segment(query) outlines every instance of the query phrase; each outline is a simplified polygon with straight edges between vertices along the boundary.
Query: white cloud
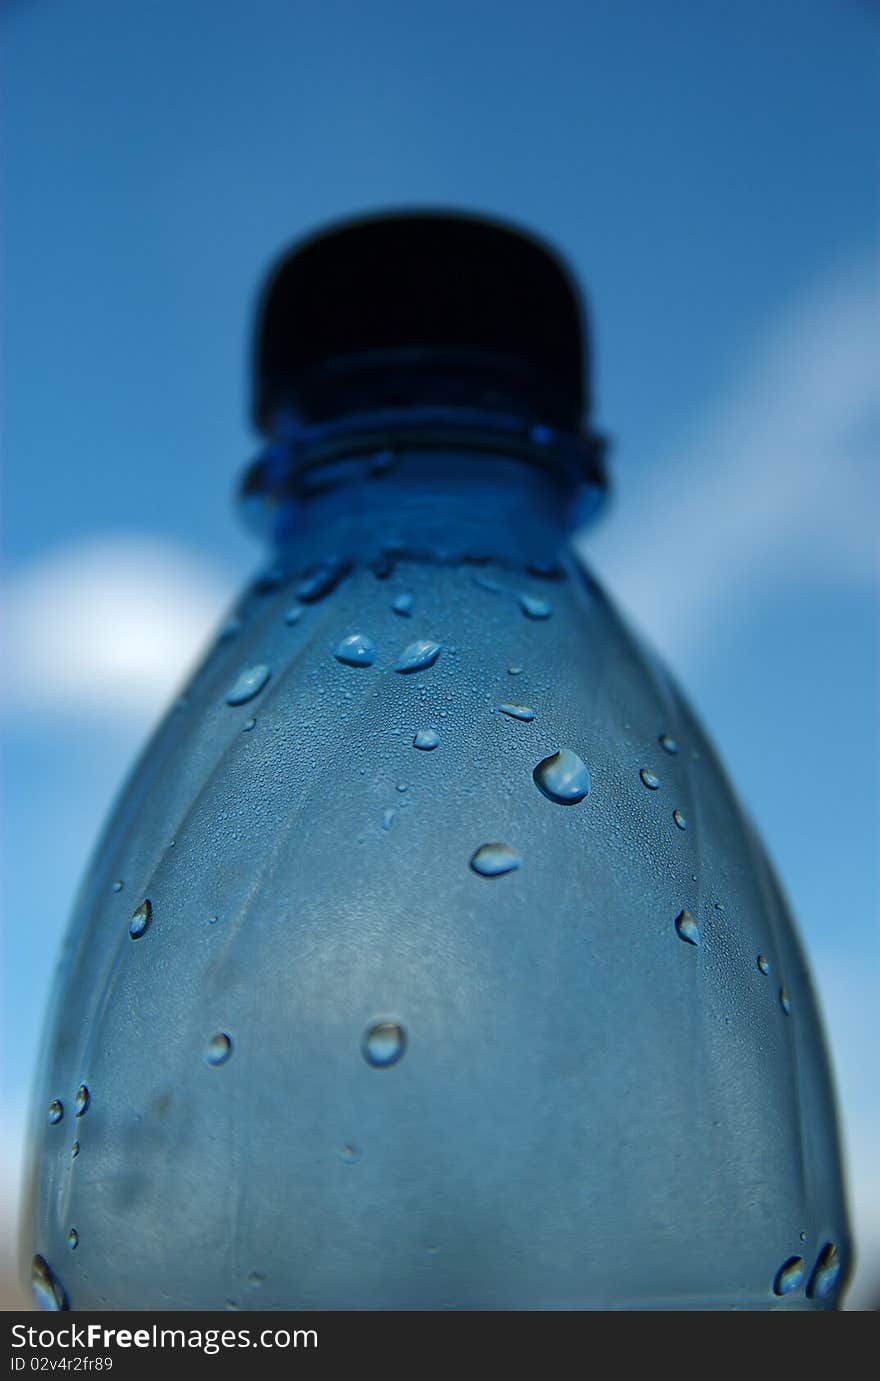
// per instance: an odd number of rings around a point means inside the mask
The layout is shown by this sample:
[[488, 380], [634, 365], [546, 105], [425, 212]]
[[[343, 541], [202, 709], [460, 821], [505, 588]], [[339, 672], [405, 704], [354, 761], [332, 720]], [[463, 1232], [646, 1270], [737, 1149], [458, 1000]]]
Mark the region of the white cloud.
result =
[[878, 467], [867, 438], [880, 438], [880, 310], [875, 263], [861, 259], [819, 283], [760, 339], [729, 394], [695, 423], [672, 456], [647, 456], [619, 476], [619, 489], [605, 522], [584, 537], [581, 548], [612, 591], [664, 652], [679, 660], [683, 652], [696, 656], [710, 621], [742, 600], [754, 599], [760, 585], [800, 579], [818, 569], [826, 581], [851, 582], [877, 578]]
[[4, 701], [18, 713], [51, 713], [58, 716], [98, 716], [144, 726], [163, 709], [199, 653], [232, 594], [232, 581], [201, 559], [165, 540], [114, 535], [99, 537], [51, 552], [27, 567], [9, 581], [5, 602], [5, 654]]

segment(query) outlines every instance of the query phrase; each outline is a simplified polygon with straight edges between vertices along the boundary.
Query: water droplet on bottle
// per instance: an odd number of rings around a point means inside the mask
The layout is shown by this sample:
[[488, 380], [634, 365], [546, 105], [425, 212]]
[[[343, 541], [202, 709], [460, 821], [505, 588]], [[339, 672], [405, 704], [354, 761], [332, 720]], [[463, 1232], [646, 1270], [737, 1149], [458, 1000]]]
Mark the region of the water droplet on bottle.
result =
[[675, 921], [676, 931], [681, 939], [688, 944], [696, 946], [700, 941], [700, 934], [698, 925], [694, 917], [686, 910], [681, 910]]
[[480, 846], [470, 860], [470, 867], [481, 876], [491, 878], [500, 876], [518, 869], [521, 865], [522, 859], [507, 843], [491, 842]]
[[676, 826], [683, 831], [687, 829], [687, 820], [683, 813], [678, 809], [673, 810], [673, 819]]
[[563, 748], [541, 761], [533, 771], [533, 778], [537, 786], [547, 798], [559, 804], [572, 805], [584, 799], [592, 788], [588, 769], [580, 757], [570, 749]]
[[660, 779], [652, 772], [646, 768], [640, 769], [640, 777], [644, 785], [651, 790], [657, 790], [660, 786]]
[[769, 974], [771, 967], [769, 960], [762, 954], [757, 955], [757, 965], [761, 973], [765, 975]]
[[807, 1235], [806, 1231], [801, 1231], [799, 1235], [802, 1243], [807, 1243]]
[[285, 615], [285, 623], [290, 626], [296, 625], [301, 619], [304, 613], [304, 607], [300, 604], [293, 604], [287, 611]]
[[658, 741], [660, 745], [668, 754], [673, 755], [677, 754], [678, 750], [678, 745], [676, 740], [667, 734], [661, 734]]
[[66, 1293], [61, 1283], [42, 1256], [35, 1255], [31, 1265], [31, 1283], [33, 1295], [37, 1305], [41, 1310], [55, 1312], [68, 1310], [68, 1302]]
[[69, 1231], [67, 1237], [67, 1243], [70, 1250], [75, 1250], [78, 1245], [79, 1238], [77, 1230], [72, 1227]]
[[827, 1243], [821, 1250], [810, 1278], [806, 1293], [808, 1297], [821, 1299], [830, 1297], [836, 1288], [841, 1272], [841, 1262], [837, 1247], [832, 1243]]
[[249, 732], [256, 726], [256, 719], [252, 717], [244, 722], [242, 726], [242, 732]]
[[544, 620], [550, 617], [552, 613], [551, 606], [545, 601], [524, 593], [519, 593], [518, 599], [522, 612], [529, 618], [535, 620]]
[[246, 703], [260, 693], [270, 679], [271, 671], [269, 667], [263, 664], [257, 664], [242, 671], [233, 685], [224, 697], [227, 705], [235, 707]]
[[387, 831], [390, 830], [394, 820], [396, 812], [390, 808], [386, 808], [383, 813], [383, 830]]
[[360, 1161], [361, 1157], [360, 1149], [355, 1145], [351, 1143], [344, 1143], [339, 1150], [339, 1157], [342, 1162], [347, 1165], [352, 1165], [356, 1164]]
[[334, 651], [335, 659], [345, 665], [353, 667], [369, 667], [374, 664], [376, 657], [376, 646], [369, 637], [361, 633], [354, 633], [347, 636], [340, 641]]
[[515, 703], [506, 703], [499, 706], [499, 711], [507, 716], [523, 722], [530, 722], [534, 720], [535, 716], [535, 711], [530, 707], [526, 705]]
[[564, 581], [565, 573], [563, 567], [556, 562], [538, 559], [530, 562], [527, 567], [528, 573], [537, 578], [555, 582]]
[[86, 1084], [81, 1084], [77, 1090], [74, 1101], [74, 1112], [76, 1117], [82, 1117], [87, 1111], [90, 1105], [91, 1099], [90, 1090]]
[[78, 1140], [76, 1140], [72, 1143], [71, 1150], [71, 1158], [74, 1159], [79, 1155], [80, 1149], [80, 1144]]
[[406, 1038], [404, 1030], [399, 1024], [391, 1022], [381, 1022], [370, 1027], [365, 1034], [362, 1043], [362, 1052], [368, 1063], [377, 1068], [386, 1068], [397, 1062], [403, 1055], [406, 1045]]
[[472, 577], [474, 585], [481, 589], [491, 593], [501, 593], [503, 588], [499, 582], [481, 572], [477, 572]]
[[412, 613], [414, 598], [412, 594], [408, 592], [402, 592], [393, 599], [391, 606], [393, 612], [403, 617], [411, 617]]
[[395, 451], [391, 449], [385, 449], [374, 454], [371, 458], [369, 464], [369, 472], [371, 476], [378, 477], [387, 473], [395, 466], [397, 459]]
[[312, 569], [296, 588], [296, 598], [304, 604], [314, 603], [332, 593], [347, 573], [348, 567], [344, 562], [325, 562]]
[[519, 664], [516, 664], [508, 666], [508, 674], [514, 676], [522, 674], [524, 670], [523, 666]]
[[783, 1265], [776, 1274], [773, 1287], [775, 1295], [783, 1296], [799, 1288], [803, 1280], [804, 1270], [803, 1258], [797, 1256], [791, 1256]]
[[221, 629], [218, 635], [218, 641], [223, 642], [231, 639], [239, 633], [241, 628], [241, 619], [234, 617], [229, 619]]
[[784, 986], [780, 989], [779, 996], [780, 1003], [785, 1014], [790, 1016], [792, 1009], [790, 999], [785, 987]]
[[60, 1100], [55, 1099], [50, 1102], [48, 1109], [48, 1120], [50, 1125], [55, 1125], [61, 1121], [63, 1117], [63, 1105]]
[[114, 893], [118, 893], [122, 890], [124, 885], [122, 880], [115, 880], [112, 885], [112, 889]]
[[420, 639], [412, 642], [403, 650], [395, 666], [396, 671], [402, 673], [409, 673], [429, 668], [434, 665], [440, 655], [441, 644], [432, 640]]
[[394, 571], [396, 563], [393, 552], [386, 551], [381, 553], [371, 564], [371, 568], [376, 579], [384, 581], [390, 579]]
[[413, 744], [415, 748], [427, 751], [431, 751], [437, 748], [440, 743], [440, 738], [439, 733], [432, 729], [421, 729], [414, 735]]
[[133, 914], [129, 926], [129, 934], [133, 940], [141, 938], [151, 923], [152, 917], [152, 906], [150, 900], [146, 898]]
[[262, 1287], [266, 1278], [264, 1274], [258, 1271], [252, 1271], [248, 1277], [248, 1284], [250, 1288], [258, 1289]]
[[212, 1066], [218, 1066], [223, 1064], [230, 1058], [232, 1051], [232, 1041], [228, 1034], [220, 1032], [214, 1035], [209, 1041], [205, 1051], [205, 1061]]
[[257, 595], [266, 595], [272, 593], [278, 588], [285, 576], [285, 570], [277, 564], [267, 568], [257, 576], [253, 583], [253, 592]]

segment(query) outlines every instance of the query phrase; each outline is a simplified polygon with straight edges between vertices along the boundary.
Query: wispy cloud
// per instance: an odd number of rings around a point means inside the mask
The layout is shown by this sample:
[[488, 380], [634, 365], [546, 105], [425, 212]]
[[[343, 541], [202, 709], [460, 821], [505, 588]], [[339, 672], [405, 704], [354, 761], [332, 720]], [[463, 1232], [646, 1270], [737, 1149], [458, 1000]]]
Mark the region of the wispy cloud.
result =
[[146, 724], [161, 711], [197, 656], [232, 592], [230, 577], [175, 544], [142, 536], [99, 537], [51, 552], [24, 569], [9, 582], [5, 600], [5, 656], [4, 701], [18, 713], [111, 718], [135, 727]]
[[663, 651], [675, 657], [697, 654], [708, 623], [743, 600], [753, 599], [762, 583], [797, 580], [818, 569], [824, 581], [862, 581], [876, 578], [878, 567], [876, 520], [880, 490], [876, 452], [880, 435], [880, 310], [877, 263], [863, 258], [819, 282], [759, 338], [726, 397], [696, 420], [672, 455], [650, 456], [620, 480], [619, 494], [605, 524], [585, 538], [584, 550], [609, 587]]

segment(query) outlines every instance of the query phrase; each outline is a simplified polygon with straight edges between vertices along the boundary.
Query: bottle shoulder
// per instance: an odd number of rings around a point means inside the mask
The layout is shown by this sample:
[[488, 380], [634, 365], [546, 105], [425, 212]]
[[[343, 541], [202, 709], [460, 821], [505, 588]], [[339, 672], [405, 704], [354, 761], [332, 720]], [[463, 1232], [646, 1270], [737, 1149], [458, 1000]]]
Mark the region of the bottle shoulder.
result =
[[[154, 1147], [152, 1194], [184, 1211], [181, 1184], [199, 1202], [218, 1191], [202, 1150], [232, 1114], [250, 1127], [248, 1183], [282, 1185], [307, 1235], [345, 1209], [340, 1146], [357, 1174], [378, 1155], [383, 1170], [373, 1189], [402, 1246], [400, 1271], [414, 1280], [412, 1227], [387, 1189], [429, 1163], [435, 1193], [480, 1184], [476, 1213], [502, 1147], [505, 1171], [495, 1188], [512, 1260], [526, 1251], [527, 1225], [513, 1204], [526, 1196], [530, 1220], [550, 1224], [557, 1254], [541, 1288], [566, 1299], [563, 1275], [577, 1269], [589, 1299], [605, 1299], [604, 1268], [576, 1253], [570, 1224], [611, 1243], [618, 1297], [643, 1298], [653, 1252], [682, 1264], [671, 1293], [693, 1299], [736, 1278], [768, 1292], [798, 1233], [833, 1232], [842, 1253], [846, 1242], [830, 1097], [810, 992], [788, 942], [792, 929], [737, 804], [677, 690], [628, 633], [597, 587], [569, 565], [536, 570], [400, 561], [383, 570], [333, 563], [264, 578], [248, 592], [139, 764], [98, 852], [78, 918], [43, 1083], [47, 1099], [85, 1078], [105, 1124]], [[95, 1164], [124, 1197], [118, 1137], [95, 1143]], [[272, 1255], [258, 1197], [248, 1195], [241, 1231]], [[520, 1288], [499, 1268], [497, 1291], [509, 1302]], [[378, 1121], [372, 1079], [388, 1080]], [[714, 1247], [722, 1231], [728, 1246], [720, 1275]], [[456, 1127], [454, 1158], [436, 1153]], [[315, 1186], [316, 1203], [301, 1194], [302, 1176]]]

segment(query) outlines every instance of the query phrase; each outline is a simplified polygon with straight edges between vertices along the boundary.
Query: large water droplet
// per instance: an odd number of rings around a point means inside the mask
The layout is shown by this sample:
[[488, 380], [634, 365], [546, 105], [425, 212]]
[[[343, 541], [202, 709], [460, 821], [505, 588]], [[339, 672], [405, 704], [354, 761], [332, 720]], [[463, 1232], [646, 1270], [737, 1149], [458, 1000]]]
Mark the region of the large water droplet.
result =
[[396, 1063], [402, 1056], [406, 1047], [406, 1038], [404, 1030], [399, 1024], [392, 1022], [381, 1022], [370, 1027], [365, 1034], [362, 1043], [362, 1052], [368, 1063], [377, 1068], [386, 1068]]
[[834, 1292], [841, 1274], [841, 1260], [836, 1246], [832, 1243], [827, 1243], [820, 1253], [810, 1278], [807, 1290], [807, 1297], [821, 1299], [830, 1297]]
[[214, 1035], [209, 1041], [205, 1051], [205, 1061], [212, 1066], [218, 1066], [224, 1064], [231, 1056], [233, 1047], [231, 1038], [228, 1034], [220, 1032]]
[[700, 934], [698, 925], [694, 917], [686, 910], [681, 910], [675, 921], [676, 930], [680, 938], [687, 943], [693, 945], [698, 945], [700, 941]]
[[382, 826], [383, 830], [388, 831], [391, 829], [396, 813], [392, 808], [386, 808], [383, 812], [383, 819]]
[[233, 685], [226, 694], [225, 700], [228, 705], [235, 707], [246, 703], [258, 695], [269, 681], [271, 674], [270, 668], [264, 664], [257, 664], [242, 671]]
[[660, 786], [660, 779], [652, 772], [646, 768], [640, 769], [640, 777], [644, 785], [651, 790], [657, 790]]
[[374, 664], [376, 657], [376, 646], [369, 637], [361, 633], [354, 633], [347, 636], [340, 641], [334, 651], [335, 659], [345, 665], [353, 667], [368, 667]]
[[798, 1256], [791, 1256], [777, 1272], [773, 1287], [775, 1295], [783, 1296], [794, 1291], [799, 1288], [803, 1280], [804, 1272], [804, 1263], [802, 1258]]
[[218, 642], [224, 642], [233, 638], [240, 632], [242, 626], [241, 621], [238, 617], [231, 617], [221, 629], [218, 635]]
[[504, 703], [499, 706], [500, 712], [512, 718], [525, 722], [530, 722], [534, 720], [535, 716], [535, 711], [527, 705], [515, 703]]
[[128, 923], [128, 934], [134, 940], [139, 940], [153, 918], [153, 903], [149, 899], [141, 903], [134, 915]]
[[306, 604], [315, 602], [329, 595], [341, 581], [349, 569], [345, 563], [337, 562], [323, 563], [312, 569], [296, 588], [297, 599]]
[[491, 878], [500, 876], [518, 869], [521, 865], [522, 859], [508, 844], [500, 842], [490, 842], [480, 846], [470, 860], [470, 867], [481, 876]]
[[395, 597], [391, 605], [392, 610], [397, 614], [403, 617], [411, 617], [412, 613], [414, 598], [412, 594], [408, 592], [402, 592]]
[[74, 1159], [79, 1155], [80, 1149], [80, 1143], [77, 1139], [72, 1143], [71, 1150], [71, 1158]]
[[524, 593], [519, 593], [518, 599], [522, 612], [529, 618], [535, 620], [544, 620], [549, 618], [552, 613], [551, 606], [545, 601]]
[[142, 937], [151, 923], [152, 917], [152, 905], [149, 899], [145, 899], [135, 911], [132, 916], [129, 926], [129, 933], [132, 939], [138, 939]]
[[116, 893], [120, 892], [123, 888], [123, 880], [115, 880], [112, 885], [112, 890]]
[[687, 820], [683, 813], [678, 809], [673, 810], [673, 820], [678, 829], [683, 831], [687, 829]]
[[67, 1237], [67, 1243], [70, 1250], [74, 1250], [78, 1247], [79, 1236], [77, 1230], [72, 1227], [69, 1231]]
[[63, 1286], [46, 1261], [41, 1255], [35, 1255], [31, 1265], [31, 1283], [34, 1299], [39, 1309], [50, 1312], [64, 1311], [68, 1310], [68, 1300]]
[[544, 759], [534, 768], [533, 777], [535, 783], [545, 796], [559, 804], [572, 805], [581, 801], [590, 792], [591, 786], [589, 771], [580, 757], [570, 749], [564, 748]]
[[285, 616], [285, 623], [290, 626], [294, 626], [299, 623], [305, 611], [303, 606], [299, 604], [294, 604], [288, 610]]
[[86, 1113], [90, 1105], [91, 1098], [90, 1090], [86, 1084], [81, 1084], [77, 1090], [74, 1101], [74, 1111], [76, 1117], [81, 1117]]
[[757, 955], [757, 965], [761, 973], [765, 975], [769, 974], [771, 968], [770, 961], [762, 954]]
[[345, 1143], [339, 1149], [339, 1157], [342, 1162], [347, 1165], [353, 1165], [358, 1163], [361, 1158], [361, 1152], [359, 1148], [352, 1143]]
[[414, 735], [413, 744], [415, 748], [427, 751], [431, 751], [437, 748], [440, 743], [440, 736], [438, 732], [432, 729], [421, 729]]
[[60, 1100], [55, 1099], [50, 1102], [48, 1109], [48, 1120], [50, 1125], [56, 1125], [63, 1119], [63, 1105]]
[[676, 740], [667, 734], [661, 734], [658, 741], [660, 745], [668, 754], [673, 755], [677, 754], [678, 750], [678, 745]]
[[792, 1009], [790, 999], [786, 989], [784, 986], [780, 989], [779, 996], [780, 1003], [785, 1014], [790, 1016]]
[[441, 650], [441, 644], [432, 640], [420, 639], [412, 642], [403, 650], [395, 666], [396, 671], [402, 673], [409, 673], [429, 668], [437, 661]]
[[521, 675], [525, 668], [519, 664], [513, 664], [508, 666], [508, 674], [514, 676]]

